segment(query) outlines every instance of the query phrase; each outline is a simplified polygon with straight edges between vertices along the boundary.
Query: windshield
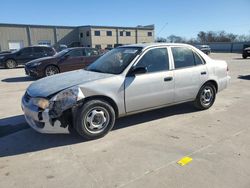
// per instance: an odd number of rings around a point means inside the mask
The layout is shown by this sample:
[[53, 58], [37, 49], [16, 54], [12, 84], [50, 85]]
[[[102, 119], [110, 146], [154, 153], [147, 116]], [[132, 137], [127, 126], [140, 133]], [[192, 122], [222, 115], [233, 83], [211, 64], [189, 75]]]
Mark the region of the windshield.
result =
[[54, 57], [60, 57], [64, 55], [68, 52], [69, 52], [69, 49], [65, 49], [55, 54]]
[[105, 54], [98, 59], [87, 68], [88, 71], [100, 72], [104, 73], [115, 74], [120, 74], [129, 64], [140, 52], [142, 48], [134, 47], [120, 47], [122, 48], [117, 48], [110, 51]]

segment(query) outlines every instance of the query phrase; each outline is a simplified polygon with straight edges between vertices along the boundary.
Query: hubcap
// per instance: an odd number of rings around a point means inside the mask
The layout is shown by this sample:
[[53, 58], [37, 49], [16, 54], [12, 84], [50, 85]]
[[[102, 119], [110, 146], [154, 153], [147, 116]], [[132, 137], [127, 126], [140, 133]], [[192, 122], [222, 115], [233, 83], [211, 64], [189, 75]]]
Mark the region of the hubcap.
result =
[[15, 61], [13, 60], [8, 60], [7, 63], [9, 68], [14, 68], [15, 66]]
[[88, 131], [93, 134], [96, 134], [102, 132], [107, 126], [110, 120], [109, 114], [107, 110], [105, 108], [99, 107], [95, 107], [88, 111], [88, 113], [86, 115], [84, 125], [87, 130]]
[[58, 71], [56, 67], [50, 66], [51, 67], [47, 67], [46, 70], [46, 76], [50, 76], [58, 73]]
[[202, 92], [201, 95], [201, 100], [202, 104], [206, 106], [210, 105], [213, 100], [214, 96], [214, 94], [212, 88], [208, 87], [205, 87]]

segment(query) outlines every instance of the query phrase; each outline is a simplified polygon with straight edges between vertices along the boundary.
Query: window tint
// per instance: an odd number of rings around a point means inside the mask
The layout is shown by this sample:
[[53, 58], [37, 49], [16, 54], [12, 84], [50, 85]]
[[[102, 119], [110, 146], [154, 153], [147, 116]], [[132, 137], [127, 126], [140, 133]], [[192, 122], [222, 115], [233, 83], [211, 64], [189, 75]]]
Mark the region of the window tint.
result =
[[83, 56], [82, 51], [81, 49], [75, 49], [77, 50], [72, 50], [67, 54], [71, 57], [76, 57]]
[[158, 49], [153, 49], [147, 52], [140, 60], [136, 66], [137, 67], [146, 67], [148, 72], [153, 72], [169, 70], [169, 62], [168, 53], [166, 48], [156, 48]]
[[32, 48], [24, 48], [23, 49], [22, 48], [20, 52], [22, 53], [20, 54], [28, 54], [32, 53]]
[[45, 53], [53, 53], [53, 49], [51, 48], [44, 47], [43, 50]]
[[192, 50], [184, 47], [172, 47], [172, 51], [174, 60], [175, 67], [176, 69], [181, 68], [188, 67], [196, 65], [195, 64], [194, 56]]
[[94, 31], [95, 36], [100, 36], [100, 31]]
[[112, 31], [108, 31], [106, 32], [107, 36], [112, 36]]
[[41, 47], [34, 47], [33, 50], [34, 53], [43, 53], [43, 48]]
[[199, 56], [194, 52], [193, 52], [195, 60], [196, 65], [199, 65], [204, 64], [204, 61], [202, 60], [200, 56]]

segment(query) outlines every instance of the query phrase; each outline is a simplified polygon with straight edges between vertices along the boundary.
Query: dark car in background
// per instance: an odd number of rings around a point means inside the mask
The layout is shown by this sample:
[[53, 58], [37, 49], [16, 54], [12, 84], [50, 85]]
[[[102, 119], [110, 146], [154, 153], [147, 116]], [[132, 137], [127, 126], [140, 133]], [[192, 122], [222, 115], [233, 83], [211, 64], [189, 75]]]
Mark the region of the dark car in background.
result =
[[249, 55], [250, 57], [250, 45], [243, 45], [243, 49], [242, 56], [245, 60]]
[[209, 45], [196, 45], [195, 47], [202, 51], [203, 52], [208, 55], [211, 53], [211, 49]]
[[42, 57], [53, 56], [56, 52], [52, 47], [44, 46], [33, 46], [31, 47], [26, 47], [19, 49], [21, 50], [16, 50], [9, 53], [6, 53], [0, 54], [0, 67], [2, 67], [9, 68], [9, 69], [17, 67], [19, 65], [23, 65], [28, 62], [32, 60], [37, 59]]
[[86, 67], [95, 61], [100, 55], [97, 49], [93, 48], [85, 47], [77, 47], [75, 48], [68, 48], [58, 53], [51, 57], [46, 57], [38, 59], [31, 61], [25, 65], [25, 71], [27, 75], [38, 78], [52, 75], [64, 72], [80, 69], [82, 69]]

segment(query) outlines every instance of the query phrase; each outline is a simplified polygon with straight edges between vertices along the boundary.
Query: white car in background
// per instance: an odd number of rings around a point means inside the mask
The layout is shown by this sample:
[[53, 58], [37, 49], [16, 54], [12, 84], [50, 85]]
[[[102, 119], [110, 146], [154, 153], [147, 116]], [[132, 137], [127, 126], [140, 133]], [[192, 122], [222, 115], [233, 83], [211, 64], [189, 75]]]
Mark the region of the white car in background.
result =
[[228, 67], [226, 61], [214, 60], [193, 46], [185, 44], [165, 43], [157, 43], [155, 44], [138, 44], [119, 47], [108, 52], [98, 59], [85, 70], [79, 70], [60, 74], [41, 79], [31, 84], [22, 99], [22, 107], [27, 121], [32, 128], [42, 133], [62, 133], [69, 132], [70, 129], [74, 129], [82, 136], [88, 139], [92, 139], [99, 138], [105, 135], [113, 128], [116, 118], [154, 109], [190, 101], [193, 101], [197, 108], [203, 110], [210, 108], [214, 103], [217, 93], [227, 87], [230, 78], [228, 74]]

